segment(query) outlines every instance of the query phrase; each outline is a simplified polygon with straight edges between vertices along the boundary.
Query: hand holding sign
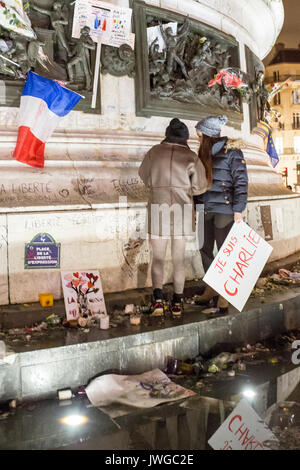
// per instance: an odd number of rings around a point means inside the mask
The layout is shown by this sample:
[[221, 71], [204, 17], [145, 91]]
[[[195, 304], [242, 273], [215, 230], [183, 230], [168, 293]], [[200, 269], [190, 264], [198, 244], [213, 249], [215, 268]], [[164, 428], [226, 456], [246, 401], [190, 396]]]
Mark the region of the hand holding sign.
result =
[[236, 212], [235, 214], [234, 212], [234, 222], [239, 223], [243, 221], [243, 217], [242, 213], [240, 213]]
[[234, 224], [219, 252], [212, 263], [203, 280], [241, 312], [261, 272], [273, 249], [269, 244], [244, 222], [240, 222]]

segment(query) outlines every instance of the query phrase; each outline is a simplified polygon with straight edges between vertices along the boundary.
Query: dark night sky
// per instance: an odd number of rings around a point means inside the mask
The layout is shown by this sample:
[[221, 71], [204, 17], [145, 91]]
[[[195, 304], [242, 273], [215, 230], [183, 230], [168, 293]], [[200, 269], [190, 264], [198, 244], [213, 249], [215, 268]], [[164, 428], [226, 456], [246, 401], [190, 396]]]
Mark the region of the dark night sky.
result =
[[[281, 42], [284, 43], [286, 48], [297, 48], [300, 41], [300, 0], [283, 0], [284, 9], [285, 13], [284, 23], [280, 34], [276, 42], [277, 43]], [[274, 47], [268, 56], [264, 58], [263, 63], [267, 66], [275, 55], [275, 50]]]
[[285, 46], [289, 48], [297, 48], [300, 41], [300, 0], [283, 0], [283, 2], [285, 13], [285, 18], [283, 27], [277, 42], [281, 42], [285, 43]]

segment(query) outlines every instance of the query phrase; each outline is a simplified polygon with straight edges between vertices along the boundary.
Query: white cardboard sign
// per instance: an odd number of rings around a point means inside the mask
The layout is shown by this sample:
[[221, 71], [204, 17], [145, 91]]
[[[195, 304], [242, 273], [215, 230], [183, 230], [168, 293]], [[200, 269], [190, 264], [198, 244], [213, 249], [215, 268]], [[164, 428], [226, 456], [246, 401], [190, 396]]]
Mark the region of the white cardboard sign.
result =
[[61, 271], [61, 275], [64, 298], [67, 320], [75, 320], [79, 318], [82, 313], [80, 305], [85, 296], [87, 301], [85, 306], [92, 316], [102, 312], [107, 314], [100, 275], [99, 270], [90, 270], [88, 271]]
[[277, 442], [277, 440], [266, 424], [257, 414], [250, 405], [246, 399], [242, 399], [236, 407], [210, 439], [208, 442], [211, 447], [215, 450], [270, 450], [267, 441]]
[[103, 44], [118, 47], [124, 44], [129, 44], [133, 49], [135, 35], [131, 31], [131, 25], [132, 9], [128, 8], [122, 8], [115, 5], [97, 0], [77, 0], [75, 4], [73, 22], [72, 37], [79, 38], [81, 28], [85, 26], [90, 26], [90, 35], [94, 42], [100, 42]]
[[234, 224], [226, 239], [203, 279], [209, 285], [236, 308], [241, 312], [249, 297], [254, 286], [273, 249], [271, 245], [262, 238], [250, 227], [244, 222]]

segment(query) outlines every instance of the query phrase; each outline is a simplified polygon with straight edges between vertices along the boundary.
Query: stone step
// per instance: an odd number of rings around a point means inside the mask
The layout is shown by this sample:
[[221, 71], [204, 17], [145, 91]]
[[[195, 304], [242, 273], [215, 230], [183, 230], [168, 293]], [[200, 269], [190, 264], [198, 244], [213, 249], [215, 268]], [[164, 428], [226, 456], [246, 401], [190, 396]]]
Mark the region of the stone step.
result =
[[91, 378], [106, 370], [116, 370], [129, 373], [138, 373], [164, 366], [165, 357], [169, 355], [182, 359], [190, 358], [219, 349], [226, 351], [237, 345], [257, 342], [300, 327], [300, 289], [290, 289], [286, 294], [279, 293], [271, 297], [262, 305], [258, 299], [251, 299], [242, 313], [232, 310], [229, 315], [209, 318], [202, 314], [199, 307], [188, 304], [181, 319], [173, 319], [167, 315], [165, 319], [145, 317], [144, 324], [134, 328], [128, 322], [124, 325], [104, 331], [94, 327], [87, 333], [80, 329], [64, 328], [50, 330], [37, 342], [31, 341], [27, 344], [14, 343], [14, 360], [11, 364], [0, 362], [0, 402], [16, 398], [23, 400], [51, 398], [56, 396], [57, 389], [76, 388], [81, 385], [86, 385]]
[[[0, 307], [0, 330], [7, 330], [13, 328], [22, 328], [25, 326], [32, 326], [33, 324], [42, 322], [48, 316], [54, 313], [64, 318], [65, 312], [64, 299], [59, 300], [55, 300], [53, 307], [41, 307], [40, 303], [13, 304]], [[108, 313], [116, 309], [122, 309], [128, 304], [142, 305], [151, 302], [152, 288], [145, 288], [141, 289], [133, 289], [123, 292], [105, 293], [105, 301]], [[186, 281], [185, 289], [184, 293], [186, 297], [191, 297], [202, 292], [205, 284], [202, 280], [197, 281]], [[171, 299], [173, 291], [173, 286], [170, 284], [164, 286], [165, 297]]]

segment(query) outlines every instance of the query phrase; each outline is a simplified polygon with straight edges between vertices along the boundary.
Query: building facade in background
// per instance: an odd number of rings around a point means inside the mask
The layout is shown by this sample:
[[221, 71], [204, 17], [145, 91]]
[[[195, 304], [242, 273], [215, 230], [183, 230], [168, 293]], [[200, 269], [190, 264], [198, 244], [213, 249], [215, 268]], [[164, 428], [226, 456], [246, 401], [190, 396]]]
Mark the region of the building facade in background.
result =
[[279, 114], [271, 123], [273, 130], [273, 138], [279, 158], [279, 162], [275, 169], [282, 174], [284, 185], [291, 186], [294, 191], [300, 192], [300, 48], [296, 49], [286, 49], [281, 42], [277, 46], [277, 52], [274, 58], [266, 68], [266, 75], [265, 80], [266, 84], [278, 83], [280, 85], [284, 83], [283, 87], [280, 91], [273, 99], [271, 103], [272, 108], [276, 109]]

